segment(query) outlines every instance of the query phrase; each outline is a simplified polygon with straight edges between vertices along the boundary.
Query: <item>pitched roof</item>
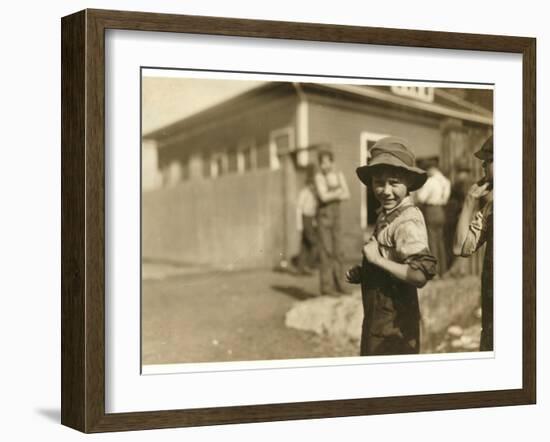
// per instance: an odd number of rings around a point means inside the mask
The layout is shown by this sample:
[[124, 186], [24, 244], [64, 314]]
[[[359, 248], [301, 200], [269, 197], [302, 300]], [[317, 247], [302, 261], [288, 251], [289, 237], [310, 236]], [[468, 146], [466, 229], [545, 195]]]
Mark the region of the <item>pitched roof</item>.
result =
[[484, 125], [493, 125], [493, 112], [480, 104], [473, 103], [446, 88], [435, 88], [433, 103], [395, 94], [391, 91], [389, 86], [376, 86], [328, 83], [310, 83], [270, 82], [254, 88], [193, 115], [144, 135], [144, 139], [164, 139], [198, 126], [213, 119], [248, 110], [255, 105], [263, 102], [267, 99], [272, 99], [295, 94], [298, 100], [302, 94], [309, 98], [308, 93], [314, 91], [329, 91], [340, 95], [371, 102], [375, 102], [442, 117], [447, 117]]

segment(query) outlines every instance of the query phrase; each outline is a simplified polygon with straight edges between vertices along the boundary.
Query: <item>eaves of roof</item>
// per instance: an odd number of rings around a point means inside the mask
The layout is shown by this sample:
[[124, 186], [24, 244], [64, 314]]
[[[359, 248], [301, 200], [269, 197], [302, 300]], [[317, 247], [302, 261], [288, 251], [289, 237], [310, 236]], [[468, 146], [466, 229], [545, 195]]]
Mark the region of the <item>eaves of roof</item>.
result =
[[301, 87], [295, 87], [299, 85], [303, 86], [307, 96], [307, 92], [315, 89], [329, 91], [346, 96], [353, 96], [359, 99], [377, 102], [439, 116], [458, 119], [479, 124], [493, 126], [493, 113], [486, 110], [478, 113], [474, 108], [470, 110], [462, 108], [446, 106], [442, 104], [425, 102], [393, 94], [387, 90], [371, 86], [330, 83], [307, 83], [271, 82], [252, 89], [237, 96], [206, 109], [196, 114], [144, 135], [143, 139], [164, 139], [214, 119], [249, 109], [264, 100], [294, 94], [298, 97], [303, 96]]

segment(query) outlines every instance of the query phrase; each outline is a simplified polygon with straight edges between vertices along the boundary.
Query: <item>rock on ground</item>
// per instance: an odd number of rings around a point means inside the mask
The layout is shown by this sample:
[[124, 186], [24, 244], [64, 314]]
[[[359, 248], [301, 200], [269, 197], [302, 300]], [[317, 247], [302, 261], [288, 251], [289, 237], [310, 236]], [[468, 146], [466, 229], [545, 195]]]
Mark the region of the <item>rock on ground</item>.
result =
[[319, 335], [327, 336], [341, 340], [356, 342], [360, 341], [362, 319], [363, 315], [360, 293], [356, 292], [352, 296], [332, 297], [324, 296], [296, 303], [291, 310], [286, 313], [285, 323], [287, 327], [314, 332]]
[[[452, 278], [430, 281], [423, 289], [419, 290], [419, 297], [422, 319], [421, 347], [423, 352], [430, 353], [442, 350], [441, 342], [446, 338], [448, 329], [452, 326], [450, 334], [457, 338], [461, 336], [462, 327], [469, 325], [479, 304], [480, 290], [479, 278], [475, 276], [469, 276], [456, 279]], [[338, 297], [319, 297], [296, 303], [286, 314], [285, 323], [287, 327], [313, 332], [319, 335], [355, 343], [360, 340], [363, 314], [360, 292], [356, 291], [353, 295]], [[461, 348], [475, 346], [467, 342], [465, 337], [461, 342]], [[444, 349], [449, 350], [449, 346], [445, 345]]]

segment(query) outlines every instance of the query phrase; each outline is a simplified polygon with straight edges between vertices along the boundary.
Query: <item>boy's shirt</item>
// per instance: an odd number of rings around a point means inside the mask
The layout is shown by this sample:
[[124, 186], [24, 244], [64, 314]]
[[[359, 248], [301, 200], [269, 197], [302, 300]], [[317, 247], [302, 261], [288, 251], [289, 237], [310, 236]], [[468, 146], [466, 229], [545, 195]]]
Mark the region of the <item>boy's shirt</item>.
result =
[[303, 216], [311, 217], [315, 217], [317, 212], [318, 204], [317, 198], [314, 191], [311, 186], [305, 186], [299, 193], [297, 202], [296, 213], [296, 218], [297, 230], [302, 231], [303, 229]]
[[428, 252], [429, 250], [426, 225], [421, 211], [414, 205], [410, 196], [408, 196], [396, 207], [389, 212], [380, 211], [376, 224], [375, 235], [380, 247], [381, 254], [386, 258], [396, 262], [403, 262], [410, 256]]
[[379, 249], [382, 256], [394, 262], [405, 263], [416, 269], [423, 271], [427, 278], [431, 279], [437, 272], [437, 259], [430, 253], [426, 225], [422, 213], [419, 208], [414, 205], [412, 199], [409, 195], [395, 208], [388, 212], [381, 211], [378, 217], [374, 234], [379, 245]]
[[469, 226], [469, 230], [462, 248], [462, 256], [469, 256], [478, 250], [481, 246], [487, 242], [489, 232], [492, 227], [490, 221], [493, 211], [493, 202], [491, 199], [483, 208], [476, 212]]
[[[319, 199], [322, 204], [333, 201], [349, 199], [349, 189], [345, 177], [342, 172], [332, 171], [325, 175], [325, 174], [318, 172], [315, 177], [315, 188]], [[335, 192], [342, 192], [337, 194], [339, 196], [335, 197]]]

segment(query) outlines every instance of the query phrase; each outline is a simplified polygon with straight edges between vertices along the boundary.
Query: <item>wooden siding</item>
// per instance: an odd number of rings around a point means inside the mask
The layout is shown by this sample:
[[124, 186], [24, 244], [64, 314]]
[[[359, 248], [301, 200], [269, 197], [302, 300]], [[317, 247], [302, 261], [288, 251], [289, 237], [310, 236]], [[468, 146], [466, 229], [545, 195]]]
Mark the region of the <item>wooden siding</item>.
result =
[[225, 268], [272, 267], [282, 251], [283, 217], [282, 176], [280, 171], [261, 170], [249, 173], [245, 176], [229, 175], [214, 179], [188, 181], [171, 188], [144, 193], [142, 197], [142, 256], [143, 260], [166, 261], [189, 265], [202, 265]]
[[350, 191], [351, 197], [349, 201], [342, 203], [343, 231], [343, 247], [346, 258], [359, 259], [363, 236], [360, 223], [361, 193], [361, 184], [356, 176], [355, 170], [360, 164], [360, 141], [362, 132], [369, 132], [399, 136], [408, 139], [414, 147], [416, 156], [427, 156], [438, 155], [442, 141], [438, 121], [434, 119], [431, 125], [425, 125], [377, 115], [366, 115], [358, 109], [354, 110], [349, 108], [325, 105], [313, 102], [310, 106], [310, 140], [312, 144], [327, 142], [332, 143], [335, 156], [335, 161], [346, 177]]

